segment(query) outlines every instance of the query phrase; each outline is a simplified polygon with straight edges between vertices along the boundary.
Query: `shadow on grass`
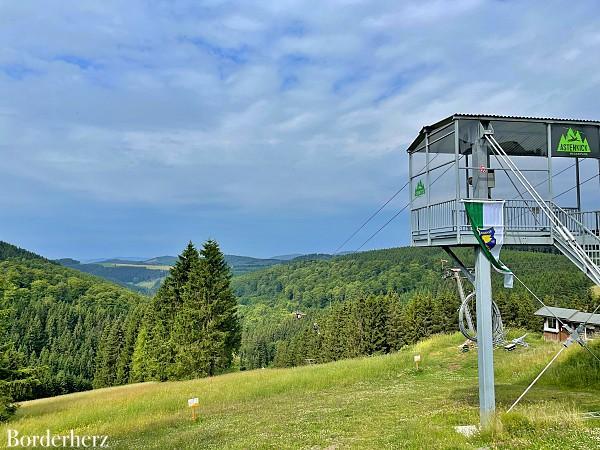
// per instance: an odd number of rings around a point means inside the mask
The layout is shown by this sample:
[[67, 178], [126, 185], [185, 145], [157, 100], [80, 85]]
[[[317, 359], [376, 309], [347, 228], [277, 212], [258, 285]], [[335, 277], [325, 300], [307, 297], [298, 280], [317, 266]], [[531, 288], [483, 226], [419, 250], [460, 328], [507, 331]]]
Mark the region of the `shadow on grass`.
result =
[[[577, 410], [586, 411], [600, 410], [600, 398], [597, 393], [591, 392], [589, 390], [543, 386], [534, 386], [521, 401], [521, 405], [527, 405], [542, 404], [550, 402], [554, 402], [569, 406]], [[507, 410], [524, 391], [527, 385], [515, 384], [495, 384], [496, 405], [499, 410]], [[478, 386], [474, 387], [463, 387], [455, 389], [450, 392], [450, 398], [459, 404], [476, 408], [479, 404], [479, 397]]]

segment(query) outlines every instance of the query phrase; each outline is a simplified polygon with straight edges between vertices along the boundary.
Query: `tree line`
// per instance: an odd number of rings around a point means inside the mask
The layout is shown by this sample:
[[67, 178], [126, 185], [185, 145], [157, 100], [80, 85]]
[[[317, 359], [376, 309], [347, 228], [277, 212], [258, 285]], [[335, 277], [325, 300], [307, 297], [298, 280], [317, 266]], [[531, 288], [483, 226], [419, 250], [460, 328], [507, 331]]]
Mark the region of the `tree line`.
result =
[[240, 342], [240, 331], [236, 300], [230, 287], [230, 272], [216, 241], [207, 241], [200, 252], [190, 243], [180, 257], [155, 297], [150, 299], [94, 277], [66, 268], [9, 244], [0, 242], [0, 291], [0, 420], [6, 420], [14, 410], [15, 402], [100, 387], [150, 380], [184, 379], [217, 374], [229, 369]]
[[230, 287], [231, 273], [217, 242], [208, 240], [199, 253], [191, 241], [180, 256], [154, 298], [145, 308], [135, 311], [123, 321], [117, 321], [104, 331], [96, 359], [96, 369], [93, 383], [94, 387], [104, 387], [131, 382], [176, 380], [210, 376], [227, 371], [232, 364], [233, 356], [239, 348], [241, 336], [239, 320], [237, 314], [237, 302]]
[[[383, 295], [370, 295], [334, 305], [330, 308], [312, 312], [298, 319], [294, 316], [289, 316], [276, 327], [256, 327], [246, 336], [241, 353], [243, 370], [270, 366], [287, 367], [312, 363], [321, 363], [348, 358], [393, 352], [437, 333], [458, 331], [457, 316], [460, 301], [455, 289], [450, 286], [437, 291], [421, 290], [408, 294], [391, 293]], [[513, 292], [500, 292], [495, 297], [505, 326], [540, 331], [543, 320], [533, 314], [538, 306], [524, 290]]]
[[[185, 248], [153, 299], [64, 267], [5, 243], [0, 243], [0, 419], [8, 417], [15, 401], [147, 380], [176, 380], [219, 374], [234, 368], [234, 356], [238, 355], [241, 369], [304, 364], [393, 351], [433, 333], [456, 330], [458, 299], [453, 281], [442, 279], [442, 268], [449, 264], [444, 253], [435, 249], [403, 248], [374, 251], [337, 257], [327, 260], [301, 260], [233, 278], [216, 241], [206, 241], [199, 251], [191, 243]], [[561, 255], [505, 251], [502, 259], [548, 304], [592, 311], [595, 300], [591, 297], [589, 280]], [[493, 276], [494, 297], [501, 310], [505, 324], [539, 331], [541, 323], [532, 313], [540, 305], [520, 286], [505, 291], [500, 276]], [[456, 251], [467, 265], [472, 264], [472, 251]]]
[[[449, 263], [445, 254], [434, 249], [399, 248], [346, 256], [326, 262], [303, 263], [276, 267], [234, 280], [235, 289], [243, 295], [240, 300], [244, 326], [240, 355], [242, 369], [303, 364], [307, 361], [320, 362], [355, 356], [390, 352], [433, 333], [457, 330], [458, 295], [455, 282], [442, 276]], [[592, 297], [590, 281], [561, 255], [507, 251], [503, 253], [505, 262], [549, 305], [568, 307], [591, 311], [598, 300]], [[514, 289], [504, 289], [502, 276], [493, 275], [494, 299], [499, 306], [505, 326], [541, 331], [541, 320], [533, 314], [541, 305], [518, 283]], [[456, 251], [466, 264], [472, 264], [472, 252], [466, 249]], [[326, 308], [313, 308], [315, 295], [328, 299]], [[408, 276], [414, 289], [398, 288]], [[298, 320], [292, 312], [297, 311], [307, 315]], [[367, 283], [356, 282], [364, 277], [371, 278]], [[284, 292], [294, 292], [294, 302]], [[296, 270], [303, 272], [303, 277], [297, 277]]]

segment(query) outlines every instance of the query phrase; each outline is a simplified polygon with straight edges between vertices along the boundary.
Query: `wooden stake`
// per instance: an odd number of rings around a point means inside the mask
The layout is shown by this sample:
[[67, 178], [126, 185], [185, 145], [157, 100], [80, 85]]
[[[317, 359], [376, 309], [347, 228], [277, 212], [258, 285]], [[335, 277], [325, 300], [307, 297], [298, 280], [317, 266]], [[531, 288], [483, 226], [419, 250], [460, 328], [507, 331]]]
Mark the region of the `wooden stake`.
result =
[[191, 408], [192, 412], [192, 419], [194, 422], [197, 418], [197, 413], [196, 411], [199, 406], [199, 403], [198, 398], [192, 398], [188, 400], [188, 406]]

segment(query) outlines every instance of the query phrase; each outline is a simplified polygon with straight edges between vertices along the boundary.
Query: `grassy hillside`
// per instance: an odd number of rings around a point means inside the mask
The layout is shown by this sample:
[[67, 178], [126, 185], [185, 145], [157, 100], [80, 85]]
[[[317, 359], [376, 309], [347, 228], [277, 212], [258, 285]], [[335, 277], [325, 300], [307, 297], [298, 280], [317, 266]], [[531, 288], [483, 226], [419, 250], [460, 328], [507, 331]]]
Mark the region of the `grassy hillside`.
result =
[[[454, 432], [453, 426], [478, 423], [476, 352], [460, 353], [456, 347], [464, 340], [458, 335], [438, 336], [393, 354], [290, 369], [269, 369], [227, 374], [222, 376], [182, 382], [139, 384], [24, 402], [13, 421], [0, 427], [0, 435], [4, 441], [8, 427], [29, 435], [50, 429], [53, 434], [67, 433], [72, 428], [79, 434], [108, 434], [111, 448], [216, 448], [419, 448], [597, 448], [600, 444], [600, 420], [581, 420], [579, 412], [600, 410], [600, 369], [578, 348], [569, 348], [513, 414], [502, 413], [558, 349], [556, 344], [542, 343], [539, 337], [530, 337], [533, 347], [508, 353], [500, 350], [495, 353], [499, 422], [495, 430], [469, 439]], [[191, 396], [200, 399], [200, 420], [192, 423], [186, 403]], [[415, 371], [412, 360], [415, 353], [423, 355], [422, 371]]]

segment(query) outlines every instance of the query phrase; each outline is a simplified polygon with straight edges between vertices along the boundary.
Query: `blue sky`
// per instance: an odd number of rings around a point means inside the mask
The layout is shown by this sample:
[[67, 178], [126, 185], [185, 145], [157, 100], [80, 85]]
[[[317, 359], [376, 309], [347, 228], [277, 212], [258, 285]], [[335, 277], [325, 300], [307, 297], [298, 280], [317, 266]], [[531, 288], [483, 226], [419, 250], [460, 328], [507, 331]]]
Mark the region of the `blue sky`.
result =
[[[71, 2], [3, 2], [0, 8], [0, 146], [1, 207], [0, 238], [51, 257], [149, 256], [178, 253], [188, 240], [217, 239], [227, 253], [266, 256], [285, 253], [332, 252], [365, 218], [406, 181], [407, 161], [403, 150], [422, 126], [455, 112], [485, 112], [505, 114], [600, 118], [600, 75], [600, 8], [595, 1], [494, 2], [470, 0], [442, 1], [241, 1], [109, 1]], [[407, 218], [403, 215], [369, 244], [369, 248], [407, 244]], [[346, 249], [354, 248], [407, 201], [404, 194]]]

